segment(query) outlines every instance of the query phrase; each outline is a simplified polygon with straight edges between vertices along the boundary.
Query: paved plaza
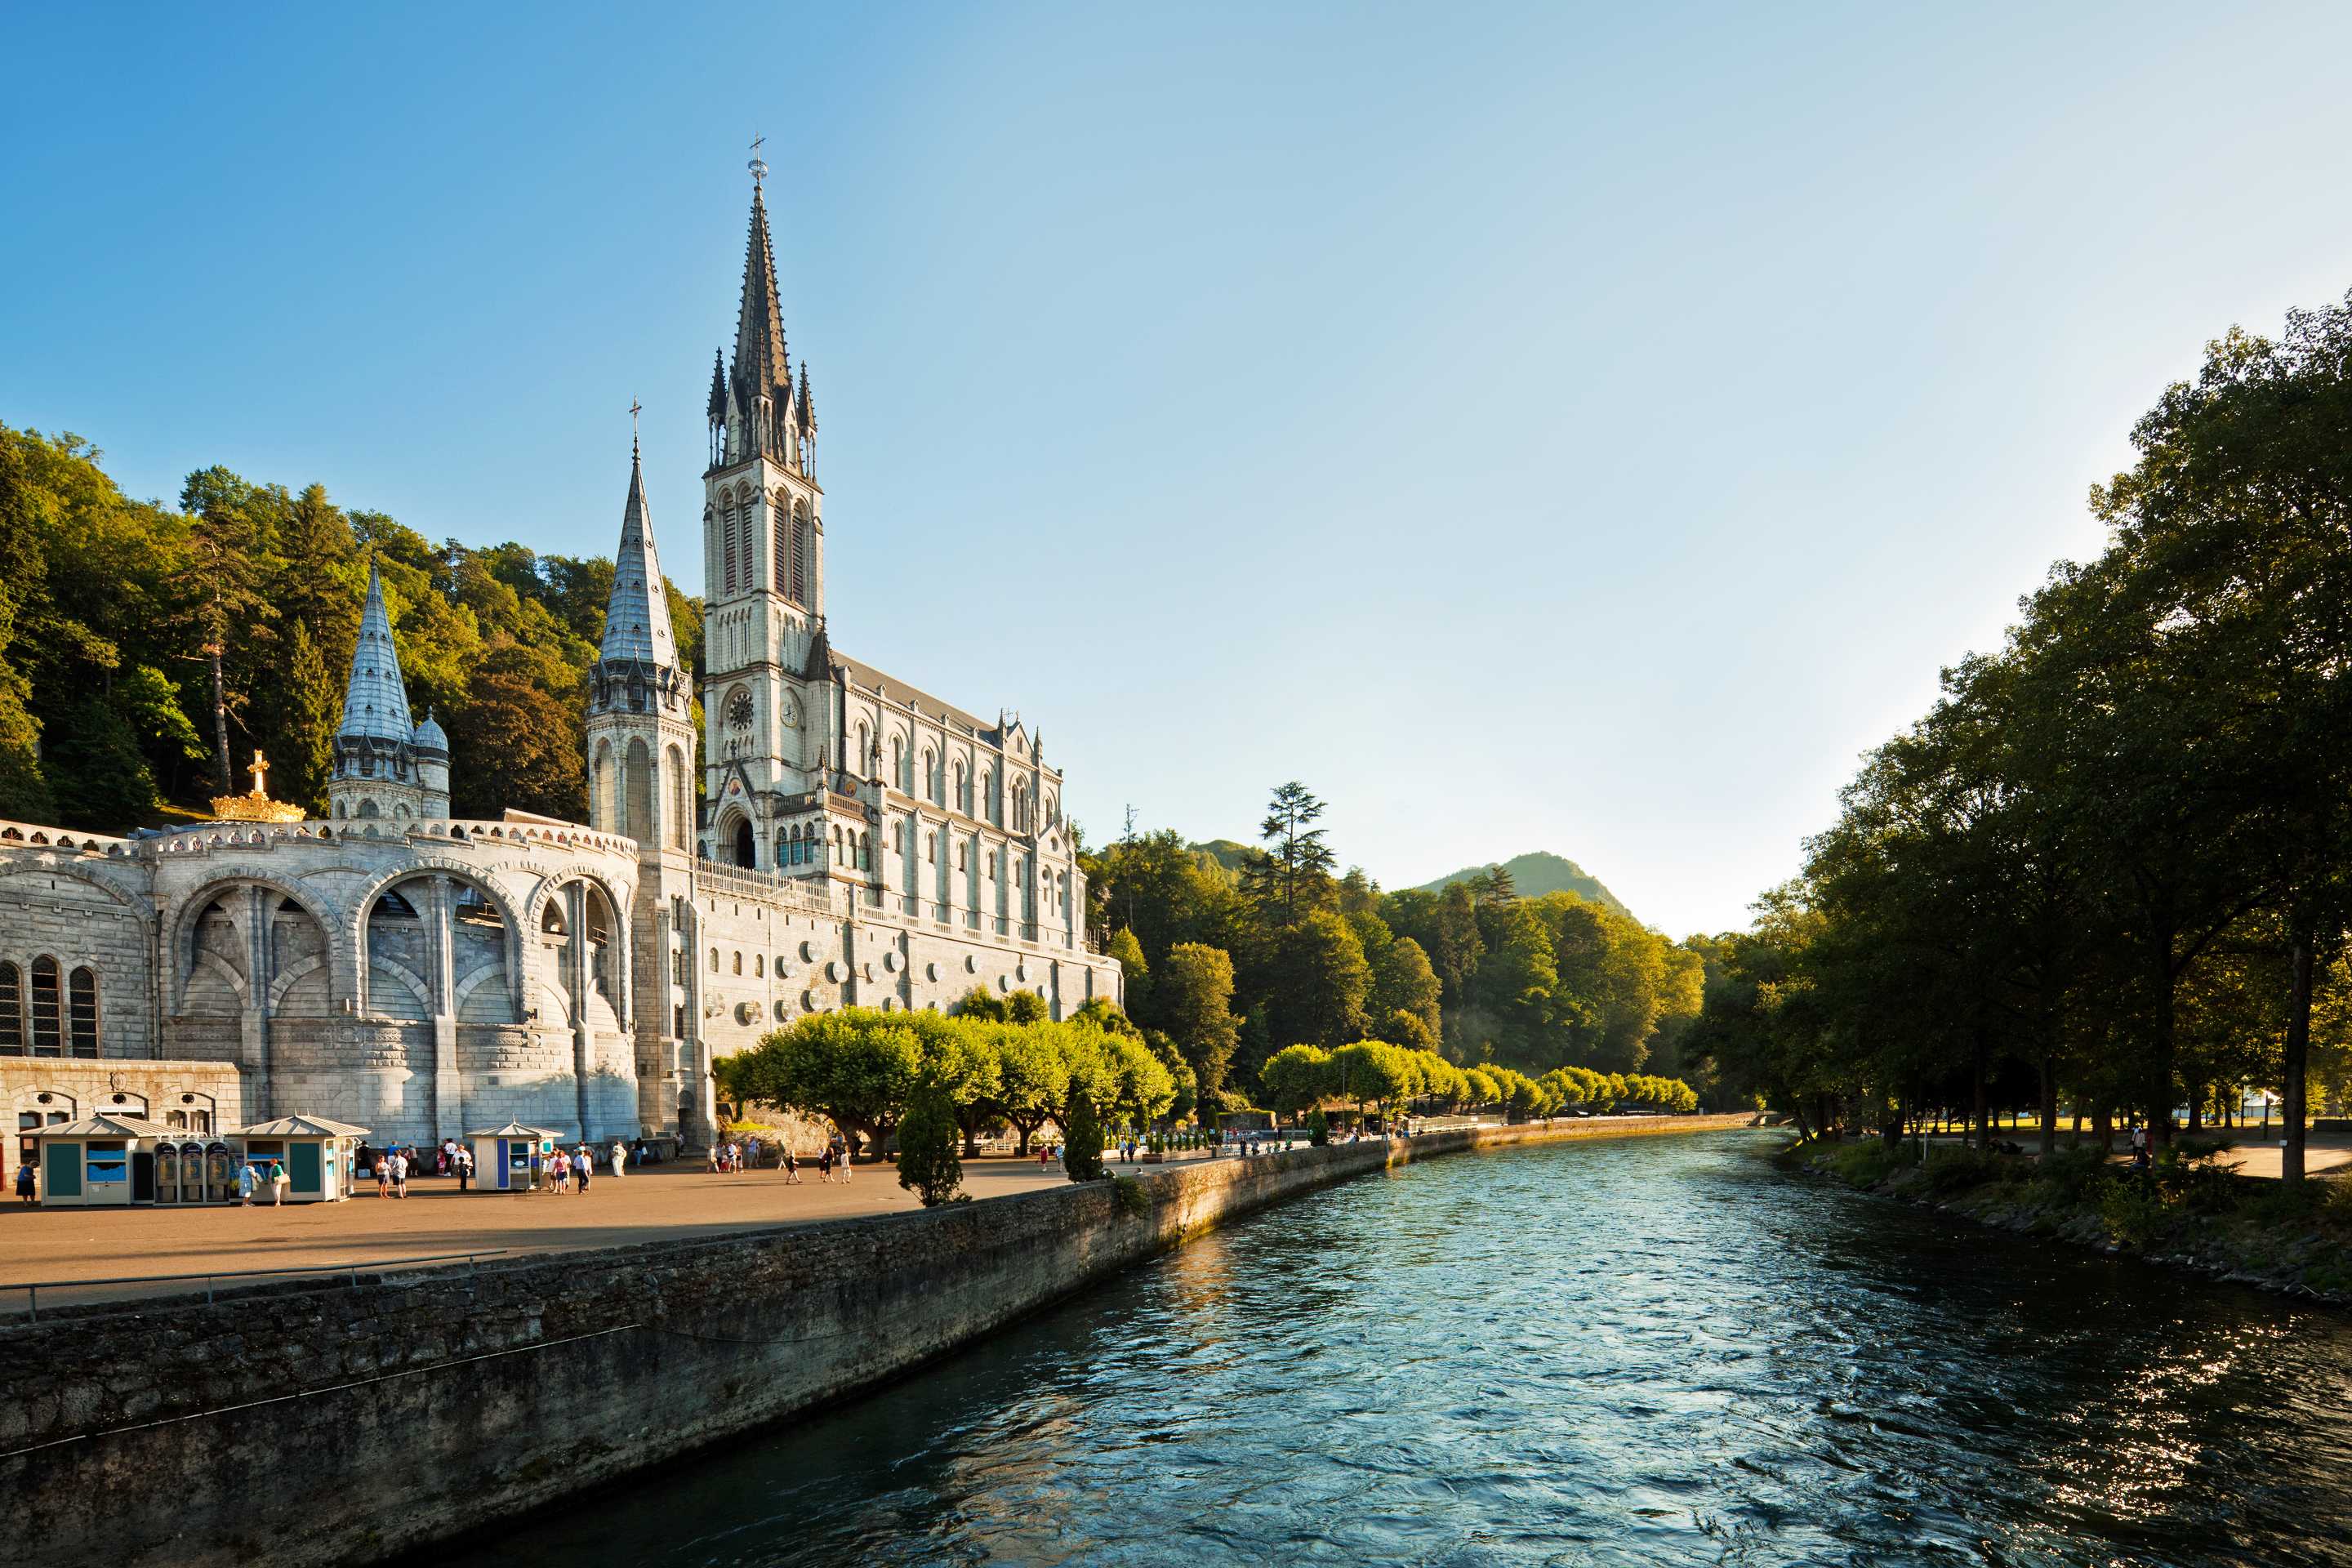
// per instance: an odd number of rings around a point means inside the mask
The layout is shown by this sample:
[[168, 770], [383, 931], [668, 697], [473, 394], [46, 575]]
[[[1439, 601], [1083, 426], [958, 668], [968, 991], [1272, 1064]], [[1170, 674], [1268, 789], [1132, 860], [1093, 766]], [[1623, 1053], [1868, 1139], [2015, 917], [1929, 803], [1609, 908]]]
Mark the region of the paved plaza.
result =
[[[496, 1248], [539, 1253], [720, 1235], [919, 1208], [916, 1196], [898, 1186], [895, 1165], [857, 1165], [848, 1184], [825, 1184], [809, 1164], [795, 1186], [777, 1169], [719, 1174], [688, 1163], [595, 1176], [586, 1194], [458, 1193], [454, 1178], [413, 1179], [407, 1200], [378, 1199], [373, 1183], [349, 1202], [253, 1207], [26, 1207], [11, 1201], [0, 1217], [0, 1287], [26, 1282], [338, 1265]], [[967, 1160], [964, 1189], [976, 1200], [1066, 1184], [1059, 1167], [1043, 1168], [1034, 1157]], [[200, 1281], [40, 1292], [42, 1308], [204, 1288]], [[0, 1288], [0, 1319], [22, 1311], [25, 1293]], [[1120, 1173], [1150, 1169], [1112, 1163]]]

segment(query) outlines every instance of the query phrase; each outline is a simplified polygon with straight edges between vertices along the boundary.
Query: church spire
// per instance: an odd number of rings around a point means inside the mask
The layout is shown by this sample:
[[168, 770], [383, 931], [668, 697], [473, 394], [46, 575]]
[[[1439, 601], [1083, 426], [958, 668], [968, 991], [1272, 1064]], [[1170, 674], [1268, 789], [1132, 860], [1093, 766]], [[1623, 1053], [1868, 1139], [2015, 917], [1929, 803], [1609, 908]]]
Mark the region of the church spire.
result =
[[644, 489], [641, 458], [633, 441], [632, 469], [600, 657], [606, 663], [634, 662], [675, 670], [679, 659], [667, 602], [667, 591], [656, 555]]
[[761, 187], [755, 184], [734, 354], [728, 458], [738, 462], [756, 455], [779, 454], [783, 449], [782, 426], [791, 404], [792, 376], [782, 317], [772, 237]]
[[377, 569], [372, 557], [366, 601], [351, 668], [339, 735], [373, 737], [397, 742], [408, 742], [412, 730], [410, 711]]

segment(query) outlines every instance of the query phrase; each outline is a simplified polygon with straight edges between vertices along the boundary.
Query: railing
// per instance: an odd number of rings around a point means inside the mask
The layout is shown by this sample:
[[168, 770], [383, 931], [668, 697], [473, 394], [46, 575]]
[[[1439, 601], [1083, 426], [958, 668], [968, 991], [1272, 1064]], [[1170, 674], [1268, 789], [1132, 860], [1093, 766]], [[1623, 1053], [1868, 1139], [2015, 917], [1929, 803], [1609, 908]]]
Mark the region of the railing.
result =
[[0, 820], [0, 848], [50, 849], [76, 853], [121, 853], [129, 840], [117, 837], [82, 833], [45, 825]]
[[697, 860], [694, 873], [699, 889], [789, 905], [810, 911], [835, 914], [841, 910], [830, 891], [830, 884], [823, 879], [789, 877], [749, 868], [730, 867], [713, 861]]
[[26, 1291], [28, 1321], [37, 1321], [37, 1297], [39, 1289], [87, 1289], [134, 1284], [205, 1281], [205, 1299], [208, 1304], [215, 1300], [215, 1280], [289, 1276], [349, 1274], [351, 1288], [357, 1289], [361, 1269], [375, 1273], [425, 1264], [464, 1260], [472, 1274], [475, 1258], [506, 1255], [509, 1249], [499, 1248], [459, 1253], [385, 1259], [361, 1260], [328, 1265], [196, 1273], [0, 1283], [0, 1289]]

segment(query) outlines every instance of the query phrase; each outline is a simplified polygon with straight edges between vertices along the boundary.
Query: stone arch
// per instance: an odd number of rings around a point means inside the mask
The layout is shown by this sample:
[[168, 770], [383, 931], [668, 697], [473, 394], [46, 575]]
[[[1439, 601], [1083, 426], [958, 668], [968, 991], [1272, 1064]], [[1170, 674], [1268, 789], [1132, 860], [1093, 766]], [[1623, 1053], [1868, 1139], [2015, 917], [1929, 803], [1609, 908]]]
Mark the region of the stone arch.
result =
[[[406, 884], [446, 877], [454, 885], [458, 899], [452, 905], [449, 935], [453, 942], [453, 987], [478, 969], [494, 965], [502, 976], [510, 1016], [520, 1016], [520, 927], [513, 903], [479, 868], [427, 859], [385, 872], [369, 882], [356, 906], [353, 950], [358, 960], [360, 1007], [376, 1011], [370, 972], [380, 963], [400, 971], [409, 982], [423, 986], [422, 973], [431, 969], [421, 922], [430, 917], [431, 900], [402, 892]], [[415, 931], [397, 929], [378, 921], [379, 909], [387, 894], [398, 896], [415, 911], [419, 923]], [[464, 918], [462, 905], [471, 901], [495, 917], [498, 929], [494, 933]]]
[[269, 1009], [276, 1016], [282, 1011], [288, 995], [299, 983], [327, 968], [327, 958], [323, 953], [300, 960], [272, 980], [269, 992]]
[[[198, 922], [214, 908], [246, 889], [260, 889], [271, 900], [268, 911], [274, 925], [276, 917], [289, 902], [318, 929], [321, 951], [331, 978], [340, 934], [346, 927], [337, 910], [319, 896], [276, 878], [233, 872], [207, 882], [180, 900], [170, 924], [172, 968], [165, 978], [170, 1010], [185, 1016], [188, 988], [194, 979]], [[227, 966], [237, 977], [236, 992], [241, 1004], [248, 990], [242, 967]], [[244, 910], [227, 908], [224, 913], [243, 931]]]

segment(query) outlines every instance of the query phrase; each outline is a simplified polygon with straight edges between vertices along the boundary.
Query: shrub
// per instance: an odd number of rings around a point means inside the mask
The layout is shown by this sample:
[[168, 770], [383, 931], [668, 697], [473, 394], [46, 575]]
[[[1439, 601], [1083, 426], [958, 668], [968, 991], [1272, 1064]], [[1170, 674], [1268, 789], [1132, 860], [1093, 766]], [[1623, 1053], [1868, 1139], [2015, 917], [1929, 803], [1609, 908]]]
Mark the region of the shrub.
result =
[[2126, 1179], [2109, 1183], [2100, 1200], [2101, 1219], [2112, 1239], [2138, 1249], [2153, 1245], [2168, 1229], [2172, 1217], [2153, 1181], [2142, 1179]]
[[1149, 1194], [1139, 1177], [1120, 1176], [1113, 1179], [1114, 1196], [1121, 1212], [1130, 1217], [1147, 1217], [1151, 1211], [1152, 1205]]
[[1307, 1123], [1308, 1139], [1311, 1146], [1321, 1147], [1328, 1145], [1329, 1136], [1328, 1121], [1322, 1108], [1318, 1106], [1311, 1111]]
[[1921, 1167], [1926, 1194], [1937, 1197], [1952, 1195], [1985, 1184], [2023, 1175], [2020, 1163], [1995, 1153], [1965, 1148], [1935, 1150], [1927, 1156]]

